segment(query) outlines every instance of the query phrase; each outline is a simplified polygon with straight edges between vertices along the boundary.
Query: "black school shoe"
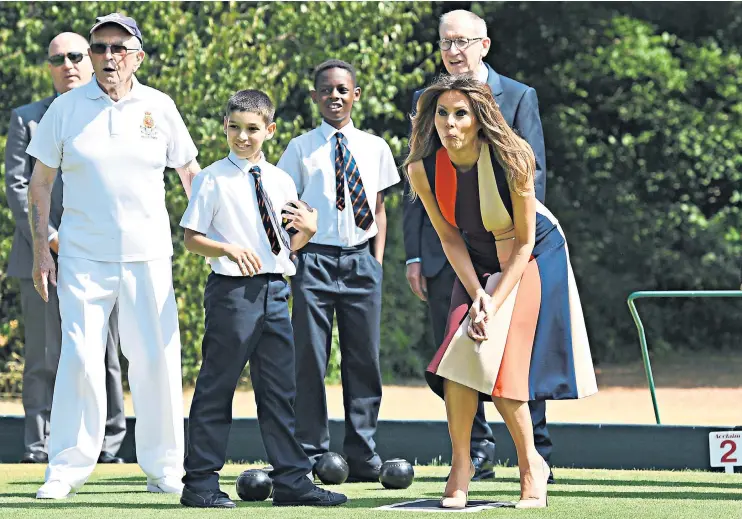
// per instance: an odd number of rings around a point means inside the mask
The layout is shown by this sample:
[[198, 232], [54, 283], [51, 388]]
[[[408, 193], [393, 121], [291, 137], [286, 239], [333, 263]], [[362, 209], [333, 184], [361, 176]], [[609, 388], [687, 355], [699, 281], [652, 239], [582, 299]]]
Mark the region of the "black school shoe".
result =
[[273, 502], [273, 506], [336, 506], [346, 503], [348, 499], [344, 494], [334, 492], [312, 485], [314, 488], [303, 494], [285, 493], [274, 491]]
[[180, 502], [183, 506], [199, 508], [235, 508], [236, 505], [225, 492], [219, 491], [204, 490], [198, 491], [185, 486], [183, 489]]
[[37, 453], [29, 452], [25, 452], [20, 462], [20, 463], [29, 464], [44, 464], [48, 463], [48, 454], [41, 452]]
[[114, 455], [106, 451], [102, 451], [99, 456], [98, 463], [107, 464], [123, 464], [124, 462], [123, 458]]
[[472, 476], [472, 481], [480, 481], [488, 479], [491, 479], [495, 477], [494, 466], [493, 462], [487, 458], [481, 457], [472, 457], [472, 463], [475, 469], [475, 473], [473, 477]]
[[349, 475], [346, 481], [347, 483], [370, 482], [379, 482], [379, 480], [381, 465], [377, 466], [367, 466], [360, 470], [350, 469]]

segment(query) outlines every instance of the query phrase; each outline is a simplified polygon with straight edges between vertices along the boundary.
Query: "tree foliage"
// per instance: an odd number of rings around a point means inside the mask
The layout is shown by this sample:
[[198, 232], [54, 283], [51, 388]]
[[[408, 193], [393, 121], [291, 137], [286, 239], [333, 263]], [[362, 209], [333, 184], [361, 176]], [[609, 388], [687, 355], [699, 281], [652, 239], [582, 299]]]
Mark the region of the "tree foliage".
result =
[[[536, 3], [318, 2], [146, 2], [71, 3], [9, 2], [0, 5], [0, 105], [6, 110], [42, 98], [52, 91], [44, 60], [49, 40], [66, 29], [86, 35], [96, 16], [119, 10], [136, 18], [143, 29], [147, 58], [138, 76], [141, 81], [170, 95], [175, 100], [199, 149], [199, 161], [204, 167], [225, 154], [226, 147], [221, 130], [223, 107], [234, 90], [263, 88], [277, 104], [277, 135], [265, 148], [268, 159], [275, 163], [291, 138], [318, 125], [319, 114], [309, 97], [313, 67], [327, 58], [345, 59], [356, 66], [363, 97], [353, 110], [356, 125], [384, 137], [401, 163], [406, 147], [411, 96], [441, 69], [435, 46], [438, 16], [447, 9], [469, 7], [487, 20], [494, 43], [487, 60], [499, 71], [538, 89], [547, 150], [547, 204], [559, 219], [567, 235], [596, 360], [615, 360], [637, 356], [636, 335], [624, 301], [631, 291], [641, 289], [725, 289], [739, 287], [740, 186], [742, 97], [739, 92], [742, 13], [739, 4]], [[385, 380], [419, 377], [433, 350], [425, 307], [412, 295], [405, 280], [400, 189], [393, 189], [387, 198], [389, 226], [383, 290], [382, 358]], [[731, 302], [682, 300], [649, 305], [643, 311], [654, 349], [722, 347], [734, 344], [741, 331], [738, 308]], [[185, 252], [178, 223], [187, 202], [175, 175], [168, 175], [167, 199], [174, 239], [174, 280], [180, 315], [185, 382], [192, 382], [198, 370], [203, 323], [202, 292], [208, 269], [202, 258]], [[22, 363], [20, 305], [17, 285], [3, 273], [12, 239], [13, 225], [3, 186], [0, 190], [0, 391], [17, 391]], [[3, 149], [8, 118], [0, 118], [0, 145]], [[331, 359], [331, 377], [337, 377], [338, 354]]]

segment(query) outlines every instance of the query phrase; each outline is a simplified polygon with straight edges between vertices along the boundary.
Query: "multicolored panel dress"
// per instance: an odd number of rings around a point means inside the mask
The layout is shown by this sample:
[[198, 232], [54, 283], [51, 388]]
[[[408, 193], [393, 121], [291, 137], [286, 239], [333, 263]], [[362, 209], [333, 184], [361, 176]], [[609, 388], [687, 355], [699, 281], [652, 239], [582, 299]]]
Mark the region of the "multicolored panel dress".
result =
[[[426, 378], [432, 390], [443, 398], [443, 380], [448, 379], [477, 390], [482, 400], [501, 397], [522, 401], [582, 398], [598, 392], [581, 305], [569, 259], [565, 236], [556, 219], [543, 204], [537, 202], [535, 247], [525, 272], [487, 327], [488, 339], [478, 344], [467, 336], [468, 311], [472, 302], [459, 280], [454, 286], [445, 339], [427, 368]], [[490, 294], [501, 277], [502, 266], [507, 262], [514, 245], [514, 231], [512, 202], [505, 172], [496, 160], [492, 149], [484, 144], [477, 165], [470, 171], [456, 171], [444, 147], [423, 161], [428, 179], [444, 218], [461, 231], [481, 283]]]

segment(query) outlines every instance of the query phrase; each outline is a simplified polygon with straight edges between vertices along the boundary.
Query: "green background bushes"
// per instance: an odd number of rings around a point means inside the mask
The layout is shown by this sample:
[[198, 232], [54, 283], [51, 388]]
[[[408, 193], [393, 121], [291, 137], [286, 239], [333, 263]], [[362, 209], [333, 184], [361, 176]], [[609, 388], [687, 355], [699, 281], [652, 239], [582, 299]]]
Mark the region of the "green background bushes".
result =
[[[469, 7], [488, 21], [494, 45], [487, 60], [500, 72], [530, 84], [538, 91], [547, 151], [547, 205], [560, 220], [567, 236], [596, 361], [615, 361], [637, 357], [636, 335], [625, 304], [628, 293], [640, 289], [726, 289], [739, 287], [740, 176], [742, 131], [742, 97], [739, 92], [742, 7], [734, 3], [670, 6], [663, 4], [464, 2], [454, 7]], [[442, 68], [436, 49], [437, 17], [453, 5], [420, 2], [264, 3], [119, 2], [101, 3], [9, 3], [0, 4], [0, 106], [7, 115], [11, 108], [50, 95], [51, 85], [44, 63], [47, 44], [54, 35], [68, 29], [85, 35], [96, 16], [119, 10], [136, 18], [143, 30], [148, 57], [138, 76], [141, 81], [167, 93], [175, 100], [198, 147], [202, 168], [224, 155], [226, 147], [221, 130], [223, 105], [234, 90], [263, 88], [277, 104], [277, 134], [265, 149], [269, 161], [276, 162], [290, 139], [318, 124], [319, 114], [309, 97], [313, 66], [328, 58], [346, 59], [356, 65], [363, 97], [354, 110], [354, 124], [384, 137], [401, 164], [407, 144], [408, 116], [413, 92], [431, 80]], [[420, 378], [433, 349], [425, 306], [410, 293], [405, 277], [400, 188], [393, 188], [386, 198], [389, 226], [384, 274], [381, 358], [385, 381]], [[678, 348], [734, 348], [742, 334], [738, 306], [726, 301], [642, 303], [653, 349], [666, 352]], [[192, 384], [198, 371], [203, 327], [202, 288], [209, 269], [202, 258], [185, 252], [178, 223], [187, 203], [176, 174], [168, 174], [168, 199], [174, 243], [174, 283], [180, 313], [184, 381]], [[22, 366], [22, 329], [18, 284], [3, 274], [14, 230], [3, 186], [0, 190], [0, 392], [18, 392]], [[335, 347], [328, 376], [337, 381], [339, 356]], [[8, 117], [0, 117], [0, 148], [4, 148]]]

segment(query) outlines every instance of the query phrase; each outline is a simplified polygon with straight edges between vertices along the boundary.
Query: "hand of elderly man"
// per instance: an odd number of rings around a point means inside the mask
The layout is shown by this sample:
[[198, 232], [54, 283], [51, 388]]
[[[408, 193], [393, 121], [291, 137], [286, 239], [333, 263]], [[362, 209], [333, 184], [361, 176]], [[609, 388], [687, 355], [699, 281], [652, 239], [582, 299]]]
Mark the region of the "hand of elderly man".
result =
[[49, 295], [48, 286], [49, 281], [53, 286], [57, 286], [56, 275], [56, 269], [54, 261], [48, 248], [34, 251], [34, 262], [32, 274], [34, 286], [36, 290], [45, 302], [48, 302]]

